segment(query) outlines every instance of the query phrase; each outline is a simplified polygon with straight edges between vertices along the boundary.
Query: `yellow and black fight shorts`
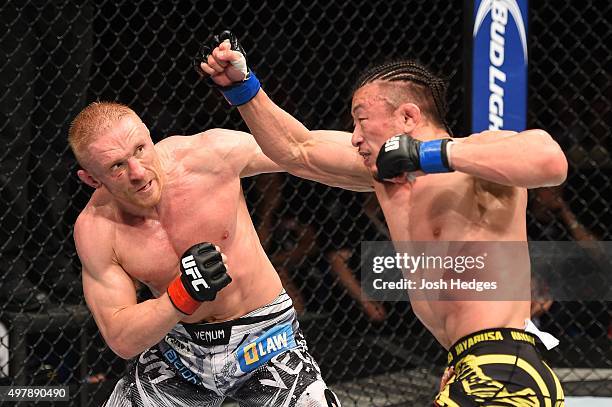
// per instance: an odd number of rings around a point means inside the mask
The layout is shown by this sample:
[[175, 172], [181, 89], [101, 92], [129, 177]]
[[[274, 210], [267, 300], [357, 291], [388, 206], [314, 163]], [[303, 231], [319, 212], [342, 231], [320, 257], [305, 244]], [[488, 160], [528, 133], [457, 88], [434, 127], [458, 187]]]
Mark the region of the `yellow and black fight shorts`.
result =
[[535, 346], [535, 336], [522, 330], [506, 328], [499, 328], [475, 332], [458, 340], [448, 351], [448, 368], [454, 368], [454, 374], [436, 397], [434, 406], [464, 407], [473, 406], [560, 407], [564, 406], [564, 396], [560, 381], [552, 370], [541, 358]]

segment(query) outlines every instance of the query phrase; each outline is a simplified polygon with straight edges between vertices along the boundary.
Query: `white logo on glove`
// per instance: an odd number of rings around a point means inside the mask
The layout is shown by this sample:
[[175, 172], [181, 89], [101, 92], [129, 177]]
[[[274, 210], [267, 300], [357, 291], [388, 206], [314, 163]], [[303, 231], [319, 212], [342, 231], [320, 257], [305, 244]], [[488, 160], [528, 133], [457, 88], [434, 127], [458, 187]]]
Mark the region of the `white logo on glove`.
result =
[[196, 266], [196, 264], [193, 255], [189, 255], [181, 259], [181, 262], [186, 273], [188, 275], [193, 279], [192, 284], [193, 289], [199, 293], [199, 289], [198, 285], [203, 285], [206, 289], [210, 288], [206, 281], [202, 278], [201, 274]]
[[385, 152], [396, 150], [399, 148], [399, 140], [400, 140], [399, 136], [394, 136], [386, 141], [384, 147]]

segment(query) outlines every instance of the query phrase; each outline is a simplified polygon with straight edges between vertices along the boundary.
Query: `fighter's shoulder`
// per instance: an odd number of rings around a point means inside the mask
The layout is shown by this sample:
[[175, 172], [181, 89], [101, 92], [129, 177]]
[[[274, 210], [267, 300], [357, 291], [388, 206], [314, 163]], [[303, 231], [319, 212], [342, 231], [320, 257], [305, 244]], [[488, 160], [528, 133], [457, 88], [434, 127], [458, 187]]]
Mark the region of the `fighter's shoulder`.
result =
[[477, 133], [475, 133], [469, 136], [465, 137], [460, 137], [452, 139], [454, 142], [465, 143], [484, 143], [491, 142], [507, 137], [517, 134], [518, 133], [514, 131], [504, 130], [487, 130]]
[[198, 135], [199, 141], [215, 152], [225, 157], [228, 153], [239, 151], [241, 146], [247, 145], [251, 146], [255, 142], [251, 134], [240, 131], [218, 128], [213, 128], [215, 129], [210, 129]]
[[115, 212], [110, 203], [103, 200], [92, 198], [76, 219], [74, 227], [74, 237], [77, 248], [83, 251], [88, 250], [92, 245], [98, 248], [98, 249], [108, 244], [110, 247], [114, 231], [115, 219]]
[[219, 154], [223, 156], [237, 147], [252, 137], [250, 134], [239, 131], [219, 128], [214, 128], [193, 135], [185, 136], [176, 135], [168, 137], [156, 144], [156, 148], [158, 152], [172, 155], [176, 155], [186, 151], [190, 154], [202, 154], [211, 156]]

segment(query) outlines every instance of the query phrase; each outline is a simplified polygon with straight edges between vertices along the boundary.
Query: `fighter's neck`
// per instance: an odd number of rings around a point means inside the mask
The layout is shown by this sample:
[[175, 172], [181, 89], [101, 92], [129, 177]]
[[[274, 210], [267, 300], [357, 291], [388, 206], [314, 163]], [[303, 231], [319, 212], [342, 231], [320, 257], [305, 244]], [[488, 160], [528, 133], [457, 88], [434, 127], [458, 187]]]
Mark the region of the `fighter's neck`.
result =
[[110, 208], [116, 219], [122, 223], [129, 224], [136, 224], [144, 222], [148, 220], [159, 220], [159, 205], [154, 207], [146, 208], [141, 207], [119, 200], [111, 195], [109, 191], [104, 187], [100, 187], [94, 194], [94, 202], [97, 201], [97, 203]]
[[144, 222], [150, 220], [158, 220], [160, 219], [158, 207], [146, 208], [137, 207], [133, 205], [124, 205], [117, 203], [116, 207], [118, 216], [126, 223], [139, 223]]
[[426, 125], [424, 126], [420, 126], [414, 129], [414, 131], [410, 134], [412, 137], [421, 141], [425, 141], [444, 138], [451, 138], [447, 131], [436, 126]]

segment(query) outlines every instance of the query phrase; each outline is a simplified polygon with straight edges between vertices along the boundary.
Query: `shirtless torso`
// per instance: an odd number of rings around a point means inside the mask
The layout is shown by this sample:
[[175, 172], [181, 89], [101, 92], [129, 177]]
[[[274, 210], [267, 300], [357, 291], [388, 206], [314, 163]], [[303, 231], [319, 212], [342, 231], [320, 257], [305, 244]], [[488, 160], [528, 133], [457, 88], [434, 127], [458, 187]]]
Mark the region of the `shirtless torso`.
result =
[[[267, 155], [289, 170], [296, 166], [347, 178], [351, 174], [355, 184], [358, 180], [374, 189], [385, 216], [393, 241], [526, 241], [526, 220], [527, 188], [554, 183], [565, 177], [566, 165], [564, 158], [550, 166], [548, 152], [555, 160], [560, 149], [547, 133], [536, 130], [523, 134], [505, 131], [479, 133], [462, 139], [455, 139], [453, 161], [457, 167], [457, 172], [417, 176], [415, 180], [407, 183], [382, 183], [374, 181], [371, 174], [375, 163], [375, 154], [388, 136], [402, 131], [402, 127], [392, 124], [400, 118], [385, 119], [383, 99], [378, 97], [380, 90], [373, 85], [356, 93], [353, 104], [364, 106], [361, 114], [355, 114], [356, 127], [350, 145], [348, 133], [329, 131], [309, 131], [274, 105], [263, 91], [240, 109], [253, 134]], [[412, 301], [415, 314], [446, 349], [464, 335], [486, 328], [498, 327], [525, 328], [525, 319], [529, 318], [529, 301]], [[533, 160], [536, 167], [541, 156], [543, 168], [523, 167], [508, 153], [519, 148], [522, 152], [534, 150], [524, 160]], [[437, 138], [433, 134], [444, 134], [442, 129], [426, 126], [419, 128], [425, 139]], [[337, 144], [332, 150], [327, 139], [335, 138]], [[528, 299], [528, 292], [523, 296], [511, 298]], [[364, 121], [359, 115], [368, 116]]]
[[[459, 242], [470, 250], [482, 242], [526, 242], [526, 217], [527, 189], [560, 184], [567, 176], [567, 161], [559, 146], [546, 131], [537, 129], [518, 132], [493, 130], [450, 141], [450, 129], [446, 121], [446, 82], [414, 60], [400, 60], [382, 63], [367, 69], [358, 80], [351, 107], [354, 128], [352, 133], [310, 131], [272, 102], [251, 77], [238, 75], [236, 67], [247, 66], [245, 56], [227, 41], [219, 43], [199, 66], [217, 85], [226, 86], [242, 80], [242, 91], [254, 89], [247, 100], [240, 100], [238, 109], [265, 153], [285, 169], [305, 168], [313, 172], [335, 174], [340, 178], [352, 173], [355, 180], [370, 175], [369, 184], [375, 191], [384, 213], [396, 250], [402, 242]], [[435, 405], [481, 405], [484, 399], [492, 399], [491, 405], [507, 402], [508, 388], [521, 389], [516, 394], [534, 405], [552, 404], [563, 405], [563, 394], [559, 381], [551, 370], [542, 363], [534, 347], [535, 339], [525, 334], [530, 308], [528, 284], [511, 281], [508, 285], [513, 293], [520, 292], [522, 296], [498, 297], [493, 301], [466, 300], [454, 294], [445, 302], [439, 296], [416, 299], [410, 294], [414, 313], [449, 352], [449, 372], [458, 368], [456, 377], [445, 376]], [[529, 271], [528, 253], [523, 249], [516, 259], [508, 253], [488, 266], [488, 271], [511, 277], [514, 268]], [[506, 333], [505, 345], [490, 345], [488, 340], [463, 352], [460, 345], [452, 346], [458, 339], [482, 331], [503, 341], [502, 329]], [[530, 359], [529, 369], [517, 374], [519, 356]], [[331, 150], [325, 135], [337, 137], [337, 147]], [[510, 332], [520, 338], [527, 338], [525, 347]], [[485, 364], [493, 366], [491, 371], [483, 369]], [[363, 166], [355, 165], [359, 155]], [[532, 385], [535, 377], [539, 388]]]
[[[377, 184], [376, 193], [384, 213], [393, 241], [526, 241], [525, 211], [527, 199], [526, 190], [496, 185], [461, 173], [435, 174], [417, 178], [410, 184]], [[470, 333], [492, 327], [506, 327], [523, 328], [525, 319], [529, 317], [529, 301], [433, 301], [411, 300], [413, 311], [442, 345], [447, 348], [460, 338]]]
[[227, 257], [228, 270], [233, 279], [232, 283], [218, 293], [216, 300], [201, 307], [192, 315], [182, 320], [186, 322], [215, 321], [236, 318], [272, 300], [281, 291], [281, 284], [259, 241], [248, 212], [242, 191], [239, 176], [228, 162], [216, 151], [214, 143], [210, 144], [209, 157], [204, 168], [191, 168], [187, 150], [180, 151], [180, 138], [166, 140], [156, 147], [162, 159], [162, 164], [166, 177], [161, 200], [157, 208], [158, 218], [132, 219], [118, 212], [103, 191], [96, 192], [81, 215], [97, 225], [95, 237], [101, 244], [108, 245], [114, 254], [113, 259], [131, 278], [148, 286], [157, 297], [164, 293], [168, 285], [178, 274], [178, 257], [195, 242], [205, 241], [214, 242]]
[[[122, 348], [121, 332], [124, 327], [138, 320], [145, 320], [148, 312], [161, 312], [158, 308], [131, 310], [136, 304], [136, 281], [149, 287], [157, 299], [163, 298], [170, 282], [179, 275], [179, 258], [186, 249], [198, 242], [213, 242], [226, 255], [228, 272], [233, 281], [218, 293], [214, 301], [203, 303], [192, 315], [186, 316], [177, 312], [175, 320], [170, 319], [158, 329], [149, 324], [145, 327], [156, 333], [135, 349], [117, 352], [131, 357], [153, 343], [178, 321], [193, 323], [203, 321], [213, 322], [237, 318], [273, 300], [282, 290], [281, 282], [260, 243], [247, 209], [239, 178], [261, 172], [278, 171], [278, 167], [263, 155], [249, 134], [217, 129], [191, 137], [170, 137], [155, 145], [151, 144], [159, 161], [161, 194], [158, 204], [141, 212], [126, 209], [105, 185], [98, 187], [77, 220], [75, 227], [75, 239], [83, 267], [83, 281], [86, 300], [111, 347]], [[135, 132], [123, 131], [132, 135], [120, 146], [127, 151], [150, 139], [139, 119], [123, 119], [119, 129], [135, 127]], [[116, 146], [104, 147], [98, 157], [105, 161], [106, 151], [117, 151]], [[145, 194], [154, 187], [150, 186], [135, 194]], [[117, 318], [127, 310], [135, 315]], [[148, 176], [142, 175], [143, 181], [130, 181], [135, 184], [146, 182]]]
[[[126, 375], [119, 380], [105, 405], [220, 405], [229, 394], [242, 405], [330, 405], [330, 400], [337, 400], [322, 378], [317, 363], [309, 354], [291, 299], [282, 289], [281, 281], [261, 246], [245, 203], [240, 178], [266, 172], [280, 171], [280, 167], [264, 155], [251, 135], [235, 131], [216, 129], [188, 137], [169, 137], [154, 146], [147, 128], [130, 108], [113, 102], [93, 102], [79, 114], [71, 127], [69, 141], [82, 167], [78, 172], [79, 178], [96, 190], [77, 220], [74, 233], [77, 250], [83, 266], [83, 285], [86, 301], [106, 342], [116, 354], [126, 359], [137, 357]], [[155, 295], [153, 299], [137, 302], [137, 282], [147, 285]], [[264, 378], [281, 380], [282, 387], [266, 385]], [[292, 373], [281, 379], [276, 369]]]

